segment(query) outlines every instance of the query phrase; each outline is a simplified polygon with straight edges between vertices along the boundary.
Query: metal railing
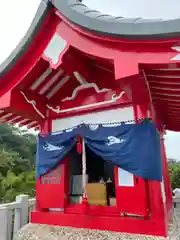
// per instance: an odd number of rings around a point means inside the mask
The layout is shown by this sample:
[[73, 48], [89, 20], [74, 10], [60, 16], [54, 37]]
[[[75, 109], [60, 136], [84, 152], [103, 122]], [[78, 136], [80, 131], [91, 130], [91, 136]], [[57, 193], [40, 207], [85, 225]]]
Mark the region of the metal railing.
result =
[[29, 222], [30, 218], [30, 212], [34, 209], [35, 205], [35, 199], [29, 199], [28, 195], [20, 195], [16, 197], [16, 201], [11, 203], [3, 204], [0, 205], [0, 240], [12, 240], [13, 238], [14, 233], [15, 233], [23, 226]]

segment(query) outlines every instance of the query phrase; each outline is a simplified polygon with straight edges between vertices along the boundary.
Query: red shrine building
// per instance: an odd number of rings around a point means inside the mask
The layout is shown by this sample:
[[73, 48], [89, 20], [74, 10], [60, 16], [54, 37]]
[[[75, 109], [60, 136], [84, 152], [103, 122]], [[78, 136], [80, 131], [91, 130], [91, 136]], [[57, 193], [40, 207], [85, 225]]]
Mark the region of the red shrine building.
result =
[[169, 226], [172, 221], [172, 195], [164, 143], [165, 130], [180, 131], [180, 44], [180, 32], [179, 28], [180, 18], [172, 17], [166, 18], [162, 16], [155, 18], [135, 17], [127, 18], [119, 16], [114, 17], [99, 10], [90, 8], [86, 4], [86, 0], [44, 0], [40, 4], [33, 21], [27, 33], [14, 51], [0, 66], [0, 121], [10, 124], [15, 124], [39, 131], [37, 154], [37, 176], [36, 195], [37, 203], [36, 208], [31, 215], [31, 222], [35, 223], [83, 228], [97, 229], [162, 236], [167, 236]]

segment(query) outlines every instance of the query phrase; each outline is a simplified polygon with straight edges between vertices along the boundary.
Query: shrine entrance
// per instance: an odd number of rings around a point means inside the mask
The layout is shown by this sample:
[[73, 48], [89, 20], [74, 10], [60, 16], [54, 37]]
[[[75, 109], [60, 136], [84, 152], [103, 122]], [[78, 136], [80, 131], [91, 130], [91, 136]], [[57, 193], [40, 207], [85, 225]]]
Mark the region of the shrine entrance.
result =
[[[86, 151], [85, 149], [86, 157], [86, 191], [88, 198], [88, 204], [98, 206], [112, 206], [116, 205], [115, 187], [114, 172], [114, 165], [110, 162], [103, 159], [94, 153], [90, 148], [86, 146]], [[82, 201], [83, 192], [82, 175], [82, 155], [78, 153], [75, 146], [70, 153], [69, 175], [70, 185], [70, 204], [80, 204]]]

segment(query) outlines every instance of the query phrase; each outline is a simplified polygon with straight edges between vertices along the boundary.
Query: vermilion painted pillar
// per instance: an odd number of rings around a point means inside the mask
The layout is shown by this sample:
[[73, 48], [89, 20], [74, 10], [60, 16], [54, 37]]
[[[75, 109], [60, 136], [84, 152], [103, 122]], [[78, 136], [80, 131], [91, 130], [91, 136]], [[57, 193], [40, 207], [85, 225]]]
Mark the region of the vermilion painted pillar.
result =
[[[39, 195], [41, 195], [40, 190], [41, 192], [41, 187], [40, 189], [41, 184], [41, 180], [39, 177], [36, 181], [36, 210], [39, 211], [47, 211], [47, 209], [43, 209], [39, 206], [41, 206], [41, 203], [39, 201]], [[46, 135], [51, 132], [51, 122], [48, 120], [46, 120], [42, 122], [40, 128], [40, 134], [45, 135]]]
[[[157, 181], [152, 181], [148, 180], [147, 182], [146, 180], [147, 193], [146, 191], [148, 204], [149, 212], [149, 219], [155, 223], [156, 223], [156, 226], [155, 235], [162, 235], [167, 236], [168, 230], [168, 220], [166, 204], [165, 200], [163, 199], [162, 188], [163, 184]], [[168, 175], [167, 171], [167, 167], [165, 157], [165, 153], [163, 148], [162, 139], [161, 142], [162, 161], [163, 171], [163, 179], [165, 176], [165, 180], [164, 183], [166, 187], [165, 188], [165, 195], [168, 195], [169, 187], [169, 180], [167, 176]], [[141, 111], [141, 107], [136, 105], [134, 105], [134, 114], [136, 122], [138, 123], [140, 118], [145, 118], [149, 117], [148, 114], [148, 110], [146, 111]], [[167, 198], [170, 199], [170, 198], [171, 197]]]
[[[49, 211], [49, 209], [60, 209], [63, 211], [69, 201], [69, 178], [68, 174], [69, 155], [67, 155], [61, 163], [61, 164], [57, 166], [49, 172], [43, 176], [42, 176], [37, 179], [36, 188], [36, 198], [38, 205], [38, 211]], [[51, 120], [45, 120], [41, 127], [41, 134], [47, 135], [45, 134], [51, 133]]]

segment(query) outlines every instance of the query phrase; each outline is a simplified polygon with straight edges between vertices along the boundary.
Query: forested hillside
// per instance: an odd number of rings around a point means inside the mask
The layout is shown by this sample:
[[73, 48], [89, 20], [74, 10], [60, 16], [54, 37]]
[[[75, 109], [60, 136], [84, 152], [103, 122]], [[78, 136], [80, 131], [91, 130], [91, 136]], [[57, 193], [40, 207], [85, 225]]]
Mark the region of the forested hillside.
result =
[[9, 202], [13, 201], [18, 194], [27, 194], [31, 196], [35, 196], [35, 165], [36, 143], [36, 137], [32, 134], [30, 134], [24, 131], [21, 131], [17, 128], [4, 124], [0, 124], [0, 202]]

